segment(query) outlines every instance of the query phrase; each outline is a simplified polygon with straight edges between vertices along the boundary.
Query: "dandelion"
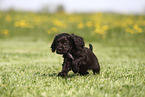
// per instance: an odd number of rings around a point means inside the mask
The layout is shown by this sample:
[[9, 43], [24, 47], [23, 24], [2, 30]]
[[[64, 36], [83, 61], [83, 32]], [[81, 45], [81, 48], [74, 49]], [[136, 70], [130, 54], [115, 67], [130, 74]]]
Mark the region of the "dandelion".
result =
[[136, 24], [134, 25], [133, 25], [132, 29], [130, 28], [126, 28], [126, 32], [128, 32], [132, 34], [140, 33], [144, 32], [142, 30], [142, 28], [141, 28]]
[[108, 26], [108, 25], [105, 25], [101, 28], [106, 31], [106, 29], [107, 31], [109, 27]]
[[34, 22], [39, 23], [41, 22], [41, 18], [39, 17], [35, 17], [34, 20]]
[[84, 28], [84, 24], [83, 23], [79, 23], [78, 26], [79, 30], [80, 29]]
[[52, 27], [52, 28], [47, 30], [47, 33], [50, 34], [53, 32], [58, 32], [58, 29], [56, 27]]
[[100, 24], [96, 24], [95, 27], [96, 25], [95, 32], [95, 33], [99, 34], [103, 34], [104, 32], [101, 31], [101, 29]]
[[55, 27], [54, 27], [50, 29], [54, 32], [57, 32], [59, 30]]
[[137, 33], [142, 33], [142, 29], [141, 28], [140, 29], [138, 25], [134, 25], [133, 27], [135, 31], [136, 30]]
[[103, 30], [102, 32], [100, 28], [96, 28], [95, 31], [95, 33], [100, 34], [104, 34]]
[[16, 22], [15, 21], [14, 26], [18, 27], [22, 27], [22, 28], [26, 26], [26, 22], [23, 20], [21, 20]]
[[101, 26], [100, 24], [96, 24], [95, 32], [98, 34], [105, 34], [105, 33], [108, 29], [109, 28], [108, 25]]
[[133, 29], [128, 28], [127, 27], [126, 32], [133, 34], [135, 33]]
[[138, 25], [134, 25], [133, 28], [137, 30], [139, 28]]
[[11, 16], [9, 15], [7, 15], [5, 19], [6, 19], [7, 22], [10, 22], [11, 20]]
[[25, 21], [26, 20], [21, 20], [20, 22], [19, 20], [19, 24], [21, 27], [25, 27], [27, 25]]
[[125, 21], [130, 25], [134, 24], [133, 23], [133, 20], [132, 19], [129, 19]]
[[53, 24], [59, 27], [66, 28], [65, 22], [64, 24], [62, 21], [55, 19], [54, 21], [53, 19]]
[[9, 34], [9, 30], [7, 29], [5, 29], [1, 31], [2, 34], [7, 35]]
[[143, 22], [143, 25], [145, 25], [145, 19]]
[[143, 32], [141, 28], [140, 27], [137, 31], [137, 33], [142, 33]]
[[51, 30], [47, 30], [47, 33], [50, 34], [53, 32]]
[[15, 27], [28, 28], [33, 27], [31, 25], [24, 20], [19, 20], [21, 21], [16, 21], [14, 24]]
[[86, 23], [87, 28], [88, 27], [92, 27], [93, 25], [93, 23], [89, 21], [89, 22]]
[[70, 23], [73, 23], [74, 21], [74, 19], [75, 18], [71, 17], [68, 19]]

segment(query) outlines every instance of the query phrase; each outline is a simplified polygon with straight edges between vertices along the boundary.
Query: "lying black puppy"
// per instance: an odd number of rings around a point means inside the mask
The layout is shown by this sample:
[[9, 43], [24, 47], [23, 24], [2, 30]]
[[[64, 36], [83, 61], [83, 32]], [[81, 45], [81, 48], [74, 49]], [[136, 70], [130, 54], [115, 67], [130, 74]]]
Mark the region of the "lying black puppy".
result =
[[90, 74], [86, 71], [90, 69], [92, 70], [94, 74], [97, 73], [99, 73], [100, 69], [99, 63], [98, 60], [92, 51], [93, 48], [91, 44], [89, 44], [90, 48], [89, 49], [85, 47], [84, 46], [84, 42], [83, 38], [73, 34], [71, 35], [70, 35], [66, 33], [61, 33], [63, 34], [59, 34], [56, 36], [55, 37], [51, 46], [52, 52], [55, 52], [55, 50], [57, 54], [62, 54], [64, 58], [64, 61], [62, 65], [62, 70], [58, 75], [58, 76], [62, 76], [63, 77], [67, 76], [68, 72], [71, 70], [73, 70], [74, 73], [80, 73], [78, 74], [83, 75]]

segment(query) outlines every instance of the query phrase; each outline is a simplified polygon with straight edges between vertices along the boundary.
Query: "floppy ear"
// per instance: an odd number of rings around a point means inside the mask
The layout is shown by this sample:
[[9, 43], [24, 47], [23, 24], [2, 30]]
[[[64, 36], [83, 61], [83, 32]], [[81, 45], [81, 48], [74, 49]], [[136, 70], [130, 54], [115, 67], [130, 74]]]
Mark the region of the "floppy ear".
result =
[[55, 52], [56, 49], [57, 37], [56, 35], [55, 37], [52, 44], [51, 43], [51, 48], [52, 52]]
[[72, 33], [71, 38], [76, 49], [82, 49], [83, 48], [85, 44], [83, 38], [73, 34]]

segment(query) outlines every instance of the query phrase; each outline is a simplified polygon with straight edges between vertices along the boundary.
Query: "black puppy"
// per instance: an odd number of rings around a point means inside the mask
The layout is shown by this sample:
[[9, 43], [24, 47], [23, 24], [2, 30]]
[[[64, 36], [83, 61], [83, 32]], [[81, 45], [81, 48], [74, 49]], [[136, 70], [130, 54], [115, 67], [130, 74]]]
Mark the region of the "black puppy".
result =
[[63, 76], [61, 77], [67, 76], [68, 72], [71, 70], [73, 70], [74, 73], [80, 73], [78, 74], [83, 75], [90, 74], [86, 71], [90, 69], [92, 70], [94, 74], [97, 73], [99, 73], [100, 69], [99, 63], [98, 60], [92, 51], [93, 48], [91, 44], [89, 44], [90, 48], [89, 49], [85, 47], [84, 46], [84, 42], [83, 38], [73, 34], [71, 35], [70, 35], [66, 33], [61, 33], [63, 34], [59, 34], [56, 36], [55, 37], [51, 46], [52, 52], [55, 52], [55, 50], [57, 54], [62, 54], [64, 58], [64, 61], [62, 65], [62, 71], [57, 75], [59, 76]]

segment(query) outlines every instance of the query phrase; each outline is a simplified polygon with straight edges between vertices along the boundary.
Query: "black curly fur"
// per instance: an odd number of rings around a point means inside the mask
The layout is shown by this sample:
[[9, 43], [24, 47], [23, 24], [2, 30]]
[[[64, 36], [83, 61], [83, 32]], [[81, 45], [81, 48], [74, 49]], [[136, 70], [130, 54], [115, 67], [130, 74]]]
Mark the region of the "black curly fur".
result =
[[57, 39], [58, 39], [63, 36], [69, 36], [69, 34], [65, 33], [61, 33], [63, 34], [59, 34], [56, 36], [55, 37], [51, 46], [52, 52], [55, 52]]
[[66, 33], [64, 33], [56, 35], [52, 43], [51, 48], [52, 52], [55, 52], [55, 50], [57, 54], [62, 54], [64, 58], [64, 61], [62, 65], [62, 71], [57, 75], [59, 76], [63, 76], [61, 77], [67, 76], [68, 72], [71, 70], [75, 73], [79, 73], [80, 75], [84, 75], [89, 74], [88, 71], [90, 69], [92, 70], [94, 74], [97, 73], [99, 73], [100, 69], [99, 63], [97, 58], [93, 52], [92, 53], [93, 49], [93, 47], [90, 43], [89, 45], [89, 49], [85, 47], [84, 48], [85, 44], [83, 38], [79, 36], [72, 34], [70, 35]]

